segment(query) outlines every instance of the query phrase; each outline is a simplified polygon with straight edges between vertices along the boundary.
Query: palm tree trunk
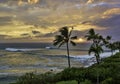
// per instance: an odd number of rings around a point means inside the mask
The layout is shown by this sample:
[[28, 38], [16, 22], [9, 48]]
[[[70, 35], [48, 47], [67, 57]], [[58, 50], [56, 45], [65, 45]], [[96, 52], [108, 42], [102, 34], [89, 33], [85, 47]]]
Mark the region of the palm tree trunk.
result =
[[99, 65], [100, 61], [99, 55], [95, 55], [97, 64]]
[[111, 50], [112, 56], [113, 54], [113, 50]]
[[78, 81], [78, 84], [80, 84], [80, 81]]
[[71, 67], [70, 62], [69, 50], [69, 45], [70, 44], [66, 43], [67, 47], [67, 49], [68, 61], [69, 69]]
[[99, 84], [99, 71], [97, 71], [97, 84]]
[[[97, 65], [101, 64], [100, 63], [100, 58], [99, 54], [97, 55], [96, 56]], [[99, 71], [97, 69], [97, 84], [99, 84]]]

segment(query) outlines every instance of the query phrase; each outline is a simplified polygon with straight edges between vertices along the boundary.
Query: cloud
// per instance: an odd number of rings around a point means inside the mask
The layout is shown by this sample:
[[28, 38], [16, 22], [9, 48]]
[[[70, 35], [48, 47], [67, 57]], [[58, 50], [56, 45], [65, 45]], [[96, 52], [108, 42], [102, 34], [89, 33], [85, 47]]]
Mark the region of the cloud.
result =
[[119, 28], [119, 25], [118, 25], [120, 22], [120, 14], [118, 15], [113, 15], [112, 17], [103, 19], [100, 20], [97, 25], [102, 26], [108, 28], [114, 28], [112, 29], [116, 28]]
[[101, 18], [108, 18], [113, 16], [114, 15], [119, 15], [120, 13], [120, 8], [113, 8], [109, 10], [108, 10], [103, 13], [103, 17]]
[[87, 3], [88, 4], [90, 4], [94, 2], [94, 0], [88, 0]]
[[[35, 4], [39, 2], [39, 0], [28, 0], [26, 1], [30, 4]], [[25, 1], [26, 0], [18, 0], [18, 5], [23, 5]]]
[[0, 35], [7, 35], [13, 38], [17, 38], [30, 37], [34, 38], [35, 37], [39, 34], [32, 31], [41, 32], [39, 33], [41, 37], [51, 37], [55, 35], [59, 28], [60, 28], [67, 25], [70, 26], [75, 26], [75, 30], [78, 36], [83, 36], [83, 34], [78, 34], [82, 32], [85, 33], [88, 29], [93, 28], [97, 30], [98, 31], [103, 31], [105, 35], [106, 34], [103, 30], [108, 31], [106, 30], [111, 31], [112, 28], [112, 30], [115, 28], [117, 30], [119, 26], [120, 3], [119, 0], [0, 0]]
[[38, 0], [28, 0], [28, 3], [33, 4], [38, 3], [40, 1]]
[[0, 26], [8, 25], [12, 23], [11, 22], [12, 18], [8, 16], [4, 17], [0, 17]]

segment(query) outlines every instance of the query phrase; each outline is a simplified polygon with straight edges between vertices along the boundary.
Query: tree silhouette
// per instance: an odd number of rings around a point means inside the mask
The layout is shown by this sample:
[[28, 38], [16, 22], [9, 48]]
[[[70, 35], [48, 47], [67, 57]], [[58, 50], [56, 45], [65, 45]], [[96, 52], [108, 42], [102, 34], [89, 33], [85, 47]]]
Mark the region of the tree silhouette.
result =
[[59, 48], [60, 47], [65, 44], [66, 44], [67, 51], [68, 59], [68, 63], [70, 69], [71, 66], [70, 62], [70, 58], [69, 54], [70, 56], [69, 51], [69, 43], [70, 43], [74, 46], [76, 46], [76, 44], [73, 40], [77, 39], [77, 36], [72, 36], [73, 27], [70, 27], [66, 26], [64, 27], [63, 27], [59, 30], [60, 34], [55, 36], [55, 40], [53, 41], [53, 45], [57, 46], [57, 44]]
[[118, 42], [115, 42], [115, 47], [118, 51], [119, 50], [120, 53], [120, 41], [116, 41]]
[[116, 49], [116, 44], [114, 43], [110, 43], [107, 45], [105, 46], [110, 49], [113, 56], [113, 53]]
[[92, 43], [89, 50], [89, 54], [94, 53], [94, 56], [95, 54], [97, 64], [101, 63], [100, 62], [100, 54], [103, 53], [103, 47], [102, 49], [103, 41], [103, 37], [97, 33], [95, 33], [94, 29], [90, 29], [86, 36], [84, 37], [86, 37], [88, 41], [92, 41]]
[[[104, 51], [102, 46], [104, 45], [104, 40], [107, 44], [107, 42], [102, 36], [97, 33], [95, 33], [94, 29], [90, 29], [86, 35], [85, 37], [86, 37], [88, 41], [92, 41], [92, 43], [89, 49], [89, 55], [92, 53], [94, 53], [94, 55], [96, 59], [97, 64], [101, 63], [100, 62], [100, 54], [104, 52], [102, 51]], [[99, 73], [97, 70], [97, 84], [99, 84]]]

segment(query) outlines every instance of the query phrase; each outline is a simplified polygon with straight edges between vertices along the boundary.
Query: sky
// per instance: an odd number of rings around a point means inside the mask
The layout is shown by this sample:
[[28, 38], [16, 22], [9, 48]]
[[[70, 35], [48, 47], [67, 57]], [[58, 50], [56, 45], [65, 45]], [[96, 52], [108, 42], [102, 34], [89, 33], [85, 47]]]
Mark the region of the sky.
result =
[[54, 38], [55, 35], [58, 34], [58, 31], [61, 27], [66, 26], [74, 26], [74, 30], [73, 35], [77, 35], [79, 39], [80, 42], [84, 41], [84, 36], [89, 29], [94, 28], [95, 30], [96, 31], [104, 36], [105, 36], [109, 35], [113, 37], [112, 40], [119, 40], [120, 38], [120, 0], [0, 0], [0, 42], [52, 42]]

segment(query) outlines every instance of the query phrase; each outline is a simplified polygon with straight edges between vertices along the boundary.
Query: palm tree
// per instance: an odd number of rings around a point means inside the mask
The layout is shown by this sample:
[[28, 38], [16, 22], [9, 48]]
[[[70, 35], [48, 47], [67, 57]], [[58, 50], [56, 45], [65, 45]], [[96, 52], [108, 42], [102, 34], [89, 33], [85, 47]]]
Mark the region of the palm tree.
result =
[[95, 29], [90, 29], [86, 36], [84, 37], [86, 37], [88, 41], [92, 41], [92, 43], [89, 50], [89, 54], [91, 54], [93, 52], [95, 55], [97, 64], [101, 63], [100, 62], [100, 55], [103, 51], [102, 44], [103, 46], [103, 37], [97, 33], [97, 35], [94, 30]]
[[118, 51], [119, 50], [120, 53], [120, 41], [116, 41], [118, 42], [115, 42], [115, 47]]
[[117, 49], [118, 49], [119, 45], [120, 47], [119, 42], [110, 42], [110, 41], [112, 37], [111, 36], [107, 36], [104, 40], [103, 38], [103, 43], [104, 43], [106, 47], [110, 49], [113, 56], [113, 52]]
[[[104, 38], [100, 35], [97, 33], [95, 33], [94, 29], [90, 29], [86, 36], [84, 37], [86, 37], [88, 41], [92, 41], [92, 43], [89, 50], [89, 55], [92, 53], [94, 53], [94, 55], [96, 59], [97, 64], [101, 63], [100, 62], [100, 54], [103, 53], [103, 47], [101, 46], [105, 45], [103, 43]], [[97, 70], [97, 84], [99, 84], [99, 73]]]
[[116, 49], [116, 43], [110, 43], [105, 46], [110, 49], [113, 56], [113, 53]]
[[67, 49], [68, 61], [69, 69], [71, 66], [70, 62], [70, 58], [69, 54], [70, 56], [69, 51], [69, 43], [71, 43], [74, 47], [76, 44], [73, 40], [77, 39], [77, 36], [72, 36], [73, 27], [70, 27], [66, 26], [64, 27], [63, 27], [59, 30], [60, 34], [55, 36], [55, 40], [52, 42], [54, 42], [53, 45], [57, 46], [57, 44], [59, 48], [60, 47], [65, 44], [66, 44]]
[[111, 43], [110, 41], [112, 37], [111, 36], [107, 36], [104, 40], [103, 38], [103, 42], [106, 47], [107, 47], [108, 44]]

